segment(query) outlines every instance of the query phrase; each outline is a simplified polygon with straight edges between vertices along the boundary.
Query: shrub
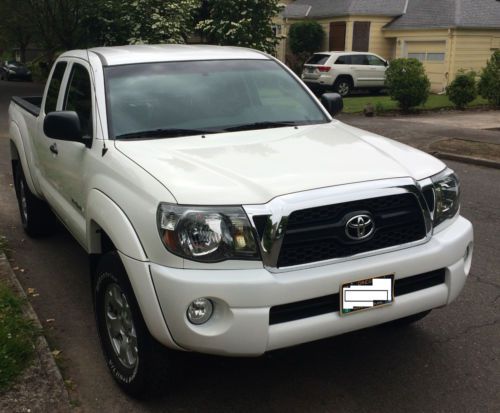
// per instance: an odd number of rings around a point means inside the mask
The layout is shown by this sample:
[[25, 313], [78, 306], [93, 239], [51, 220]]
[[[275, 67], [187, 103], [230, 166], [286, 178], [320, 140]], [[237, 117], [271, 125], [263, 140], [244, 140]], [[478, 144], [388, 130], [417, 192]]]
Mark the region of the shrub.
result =
[[494, 53], [484, 69], [483, 68], [478, 86], [479, 92], [483, 98], [488, 99], [490, 103], [496, 106], [500, 106], [500, 51], [496, 50]]
[[386, 84], [388, 88], [388, 92], [390, 97], [398, 102], [401, 109], [406, 112], [411, 108], [422, 104], [426, 102], [429, 96], [430, 90], [430, 82], [426, 74], [422, 63], [416, 59], [410, 58], [411, 59], [401, 58], [392, 61], [386, 73]]
[[323, 41], [325, 34], [322, 26], [317, 21], [306, 21], [294, 23], [290, 26], [289, 35], [290, 48], [294, 55], [298, 55], [302, 53], [307, 53], [311, 54], [318, 51], [322, 48]]
[[476, 77], [476, 73], [472, 71], [468, 72], [461, 71], [446, 89], [447, 94], [451, 102], [455, 104], [456, 107], [460, 109], [464, 109], [467, 105], [477, 98], [478, 93], [477, 90], [477, 86], [475, 78]]

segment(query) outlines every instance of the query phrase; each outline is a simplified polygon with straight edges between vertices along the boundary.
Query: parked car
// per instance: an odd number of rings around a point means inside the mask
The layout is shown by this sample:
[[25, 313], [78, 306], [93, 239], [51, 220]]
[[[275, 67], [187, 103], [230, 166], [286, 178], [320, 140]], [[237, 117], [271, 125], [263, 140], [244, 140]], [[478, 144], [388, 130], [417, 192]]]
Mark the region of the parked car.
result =
[[0, 80], [6, 80], [8, 81], [14, 79], [20, 79], [30, 81], [32, 81], [32, 74], [30, 70], [23, 64], [19, 62], [13, 61], [4, 61], [0, 67]]
[[60, 55], [52, 69], [43, 97], [13, 98], [9, 108], [12, 169], [22, 225], [29, 236], [39, 236], [53, 230], [52, 209], [88, 254], [97, 327], [106, 362], [116, 382], [129, 394], [139, 394], [158, 372], [169, 373], [158, 360], [157, 342], [171, 349], [231, 356], [252, 356], [392, 321], [410, 323], [454, 301], [467, 281], [472, 259], [473, 231], [471, 223], [460, 215], [459, 179], [443, 162], [423, 152], [333, 119], [343, 106], [339, 94], [324, 94], [320, 100], [285, 66], [273, 57], [249, 49], [217, 46], [141, 45], [70, 51]]
[[385, 87], [386, 71], [388, 66], [388, 62], [379, 56], [372, 53], [352, 52], [323, 52], [316, 53], [305, 63], [302, 75], [302, 79], [312, 90], [321, 92], [333, 90], [343, 96], [349, 95], [353, 89], [371, 89], [375, 91], [380, 91]]

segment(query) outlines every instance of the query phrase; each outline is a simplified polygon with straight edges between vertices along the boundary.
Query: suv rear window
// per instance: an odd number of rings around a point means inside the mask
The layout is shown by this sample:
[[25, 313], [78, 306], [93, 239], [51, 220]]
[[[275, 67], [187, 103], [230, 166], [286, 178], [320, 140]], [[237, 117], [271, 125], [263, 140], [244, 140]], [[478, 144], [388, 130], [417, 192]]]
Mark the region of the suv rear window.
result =
[[330, 56], [331, 55], [321, 54], [314, 54], [306, 63], [306, 64], [321, 65], [325, 64], [329, 58]]

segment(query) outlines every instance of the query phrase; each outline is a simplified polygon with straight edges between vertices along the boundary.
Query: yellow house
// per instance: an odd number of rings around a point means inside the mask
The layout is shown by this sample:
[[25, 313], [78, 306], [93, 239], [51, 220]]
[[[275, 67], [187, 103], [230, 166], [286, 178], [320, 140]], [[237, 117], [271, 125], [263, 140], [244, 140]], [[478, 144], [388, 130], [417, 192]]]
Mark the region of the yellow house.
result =
[[[440, 92], [446, 87], [460, 69], [480, 71], [484, 67], [494, 50], [500, 50], [500, 1], [496, 0], [296, 0], [287, 5], [282, 14], [282, 25], [281, 34], [286, 37], [290, 25], [299, 20], [314, 19], [322, 25], [325, 31], [323, 46], [324, 50], [347, 51], [369, 51], [388, 59], [403, 57], [412, 57], [421, 60], [430, 79], [433, 91]], [[278, 53], [280, 59], [285, 60], [287, 51], [286, 40], [284, 40]]]

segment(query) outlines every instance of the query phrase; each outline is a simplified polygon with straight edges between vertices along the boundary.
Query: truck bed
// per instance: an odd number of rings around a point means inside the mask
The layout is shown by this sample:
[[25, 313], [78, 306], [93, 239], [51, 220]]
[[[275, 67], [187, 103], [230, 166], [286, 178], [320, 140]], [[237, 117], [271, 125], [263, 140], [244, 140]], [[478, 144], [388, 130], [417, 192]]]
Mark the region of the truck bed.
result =
[[40, 112], [43, 96], [37, 96], [25, 97], [13, 96], [12, 101], [33, 115], [38, 117]]

